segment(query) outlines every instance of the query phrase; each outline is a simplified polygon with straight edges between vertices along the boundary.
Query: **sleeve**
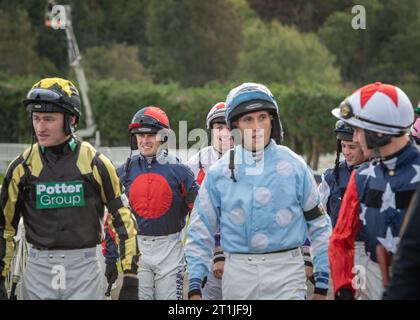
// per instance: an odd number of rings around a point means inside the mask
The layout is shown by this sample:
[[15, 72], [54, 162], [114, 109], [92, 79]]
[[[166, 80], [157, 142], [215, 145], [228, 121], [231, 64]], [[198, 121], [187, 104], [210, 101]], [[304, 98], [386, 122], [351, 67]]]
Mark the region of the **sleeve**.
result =
[[199, 188], [199, 186], [196, 181], [193, 173], [189, 167], [182, 165], [185, 169], [186, 175], [185, 173], [185, 178], [181, 185], [182, 193], [185, 203], [189, 210], [190, 211], [192, 210], [194, 203], [195, 200], [197, 196]]
[[[224, 253], [221, 247], [220, 242], [220, 232], [217, 232], [215, 236], [215, 246], [213, 250], [213, 262], [224, 261], [225, 259]], [[199, 159], [198, 155], [201, 150], [187, 162], [187, 164], [193, 173], [197, 183], [199, 189], [200, 182], [198, 182], [199, 175], [201, 171], [199, 170], [198, 159]], [[204, 177], [201, 177], [201, 184], [202, 182]], [[188, 221], [188, 225], [185, 227], [188, 228], [189, 223], [189, 219]], [[193, 207], [190, 204], [191, 208]]]
[[317, 184], [309, 167], [305, 172], [303, 184], [303, 197], [304, 201], [302, 206], [308, 230], [308, 235], [311, 245], [311, 254], [313, 258], [315, 285], [314, 293], [326, 295], [328, 291], [328, 285], [329, 281], [330, 269], [328, 258], [328, 250], [329, 240], [332, 230], [330, 218], [324, 211], [318, 208], [320, 199]]
[[118, 249], [117, 245], [115, 241], [115, 235], [114, 231], [110, 229], [109, 222], [109, 217], [108, 215], [106, 220], [105, 227], [105, 238], [104, 243], [105, 241], [104, 252], [103, 252], [105, 259], [105, 264], [114, 263], [116, 264], [118, 261]]
[[300, 247], [304, 262], [304, 264], [305, 266], [313, 268], [313, 264], [310, 252], [310, 245], [304, 245]]
[[137, 243], [137, 224], [135, 218], [128, 205], [128, 200], [122, 192], [122, 187], [116, 171], [110, 160], [101, 154], [95, 158], [98, 160], [94, 162], [93, 172], [95, 178], [101, 187], [101, 195], [104, 203], [107, 207], [109, 213], [109, 226], [116, 231], [116, 241], [119, 246], [120, 256], [124, 273], [128, 273], [137, 274], [139, 251]]
[[359, 206], [358, 193], [355, 178], [356, 171], [354, 170], [351, 176], [341, 205], [337, 223], [330, 239], [329, 254], [332, 275], [332, 279], [334, 287], [334, 294], [337, 294], [338, 291], [343, 288], [350, 288], [354, 295], [354, 290], [352, 287], [352, 281], [353, 275], [352, 271], [354, 264], [354, 244], [355, 238], [361, 226], [361, 222], [359, 218]]
[[187, 238], [185, 250], [186, 254], [188, 275], [189, 277], [189, 292], [200, 292], [202, 282], [209, 272], [213, 255], [213, 249], [215, 246], [215, 238], [214, 236], [219, 228], [220, 196], [214, 188], [211, 177], [207, 175], [199, 192], [191, 214], [190, 223], [187, 233]]
[[24, 158], [20, 156], [11, 163], [7, 169], [0, 196], [0, 276], [6, 277], [10, 271], [10, 264], [14, 251], [14, 244], [13, 237], [17, 234], [18, 225], [21, 215], [22, 196], [20, 192], [19, 185], [21, 180], [24, 175], [24, 169], [22, 163]]
[[214, 255], [213, 262], [214, 263], [215, 263], [219, 261], [225, 261], [225, 257], [221, 244], [220, 232], [217, 232], [214, 238], [215, 238], [215, 247], [213, 251], [213, 257]]
[[406, 215], [407, 215], [407, 222], [406, 226], [402, 228], [402, 234], [400, 243], [395, 257], [393, 262], [391, 283], [384, 294], [384, 299], [396, 299], [400, 300], [411, 299], [420, 299], [420, 279], [419, 275], [420, 269], [420, 237], [419, 233], [420, 227], [420, 186], [419, 186]]
[[186, 164], [191, 170], [193, 173], [195, 178], [197, 178], [198, 170], [199, 172], [198, 157], [198, 153], [197, 153], [188, 160]]
[[320, 204], [323, 210], [328, 213], [328, 202], [330, 195], [331, 192], [330, 187], [326, 179], [327, 172], [324, 172], [321, 176], [321, 182], [318, 188], [318, 189], [320, 196]]

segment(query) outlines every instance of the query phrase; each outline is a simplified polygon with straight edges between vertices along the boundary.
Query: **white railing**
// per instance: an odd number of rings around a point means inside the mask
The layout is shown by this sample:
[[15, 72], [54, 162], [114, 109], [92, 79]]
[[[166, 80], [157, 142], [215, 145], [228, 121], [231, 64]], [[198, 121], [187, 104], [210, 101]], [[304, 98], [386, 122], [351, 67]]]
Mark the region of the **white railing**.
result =
[[[4, 174], [10, 162], [23, 152], [29, 145], [25, 144], [7, 143], [0, 143], [0, 174]], [[97, 150], [102, 153], [110, 159], [117, 166], [124, 164], [126, 160], [130, 153], [129, 146], [125, 147], [98, 147]], [[195, 149], [183, 149], [181, 150], [170, 150], [170, 153], [175, 154], [182, 159], [185, 163], [196, 151]]]
[[[25, 144], [5, 143], [0, 143], [0, 174], [4, 174], [9, 163], [25, 150], [29, 145]], [[98, 147], [97, 150], [102, 153], [110, 159], [116, 166], [120, 166], [125, 162], [130, 152], [128, 145], [127, 147]], [[318, 175], [328, 168], [334, 165], [335, 155], [331, 154], [321, 156], [320, 161], [320, 167], [315, 174]], [[186, 162], [189, 158], [195, 154], [197, 150], [193, 149], [182, 149], [176, 150], [174, 149], [169, 152], [181, 158], [183, 162]]]
[[4, 173], [6, 169], [10, 162], [14, 159], [26, 149], [29, 145], [25, 144], [9, 143], [0, 143], [0, 173]]

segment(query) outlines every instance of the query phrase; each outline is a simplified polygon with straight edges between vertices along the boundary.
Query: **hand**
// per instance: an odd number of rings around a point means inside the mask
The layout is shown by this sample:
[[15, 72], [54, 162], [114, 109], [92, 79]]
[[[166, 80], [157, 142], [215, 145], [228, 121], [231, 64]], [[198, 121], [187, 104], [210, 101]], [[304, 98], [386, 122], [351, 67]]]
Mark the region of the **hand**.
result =
[[346, 288], [341, 288], [335, 295], [335, 300], [355, 300], [352, 292], [350, 288], [344, 287]]
[[313, 267], [307, 266], [305, 264], [305, 271], [307, 279], [308, 281], [309, 279], [312, 283], [313, 275]]
[[197, 294], [194, 294], [190, 296], [189, 300], [202, 300], [202, 299], [201, 295]]
[[6, 291], [5, 282], [5, 277], [0, 276], [0, 300], [8, 300], [7, 289]]
[[312, 300], [326, 300], [327, 298], [327, 296], [326, 295], [316, 294], [314, 293], [312, 296]]
[[119, 296], [119, 300], [138, 300], [139, 295], [138, 290], [139, 283], [138, 282], [138, 278], [134, 275], [124, 275], [122, 287]]
[[118, 271], [117, 264], [113, 263], [109, 263], [107, 264], [106, 265], [105, 274], [108, 284], [112, 284], [113, 283], [117, 280], [118, 276]]
[[213, 273], [214, 277], [218, 279], [222, 279], [223, 274], [224, 270], [224, 267], [225, 261], [218, 261], [214, 263], [213, 268]]
[[392, 262], [392, 258], [391, 255], [384, 246], [379, 244], [376, 248], [376, 254], [382, 277], [383, 287], [386, 289], [390, 282], [390, 266]]

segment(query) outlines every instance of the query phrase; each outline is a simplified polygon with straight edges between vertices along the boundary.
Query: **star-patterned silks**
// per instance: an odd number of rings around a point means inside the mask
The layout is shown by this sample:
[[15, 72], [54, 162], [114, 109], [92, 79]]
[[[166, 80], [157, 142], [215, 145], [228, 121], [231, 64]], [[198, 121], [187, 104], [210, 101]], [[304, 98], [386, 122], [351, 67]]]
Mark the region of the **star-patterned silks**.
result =
[[413, 167], [416, 172], [415, 176], [411, 179], [410, 184], [411, 184], [415, 183], [420, 182], [420, 165], [413, 164]]
[[[401, 224], [404, 218], [411, 195], [416, 189], [420, 182], [420, 154], [417, 147], [413, 144], [409, 144], [407, 147], [399, 152], [397, 157], [393, 157], [382, 161], [374, 166], [365, 164], [356, 173], [355, 178], [357, 194], [359, 200], [358, 217], [363, 228], [362, 235], [365, 239], [366, 251], [370, 253], [370, 258], [377, 263], [377, 244], [385, 245], [387, 251], [394, 252], [396, 251]], [[391, 229], [387, 230], [389, 225]]]
[[386, 210], [389, 208], [397, 209], [396, 208], [395, 197], [395, 193], [393, 193], [389, 182], [388, 182], [386, 186], [385, 192], [383, 193], [382, 198], [382, 205], [380, 210], [381, 212]]
[[394, 254], [396, 253], [399, 241], [400, 241], [400, 238], [398, 237], [394, 237], [393, 235], [390, 227], [388, 227], [386, 232], [386, 236], [385, 238], [379, 237], [377, 237], [377, 240], [385, 247], [388, 252], [392, 252]]
[[388, 170], [395, 170], [398, 160], [398, 157], [394, 157], [394, 158], [389, 159], [382, 162]]
[[359, 216], [360, 220], [361, 220], [363, 225], [366, 225], [366, 220], [365, 216], [367, 208], [368, 207], [364, 204], [362, 203], [360, 204], [361, 208], [361, 212]]
[[375, 166], [371, 164], [369, 164], [369, 166], [365, 169], [359, 172], [361, 173], [358, 174], [363, 175], [370, 177], [376, 178], [375, 170]]

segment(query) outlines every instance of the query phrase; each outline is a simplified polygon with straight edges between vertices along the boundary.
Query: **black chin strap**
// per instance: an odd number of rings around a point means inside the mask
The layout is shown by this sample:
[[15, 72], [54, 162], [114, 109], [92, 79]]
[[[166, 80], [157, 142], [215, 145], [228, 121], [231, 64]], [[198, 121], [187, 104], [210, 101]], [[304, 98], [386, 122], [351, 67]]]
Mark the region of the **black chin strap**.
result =
[[25, 166], [27, 166], [27, 161], [29, 158], [32, 152], [34, 144], [35, 144], [37, 140], [36, 141], [36, 137], [33, 127], [32, 130], [33, 131], [31, 135], [31, 146], [27, 157], [24, 159], [23, 164]]
[[235, 169], [234, 164], [234, 158], [235, 154], [234, 150], [235, 150], [234, 148], [230, 150], [230, 155], [229, 168], [231, 172], [231, 176], [230, 178], [236, 183], [237, 181], [235, 177], [234, 170]]
[[130, 154], [126, 161], [126, 162], [124, 166], [124, 175], [121, 180], [122, 180], [122, 184], [124, 185], [124, 183], [125, 183], [128, 172], [129, 167], [131, 162], [132, 155], [132, 151], [130, 148]]
[[203, 169], [204, 168], [201, 161], [201, 149], [199, 149], [198, 153], [199, 161], [198, 166], [199, 164], [199, 169]]
[[380, 147], [377, 145], [375, 145], [374, 148], [374, 158], [372, 163], [374, 164], [372, 165], [376, 165], [380, 163], [381, 162]]
[[73, 135], [73, 131], [70, 122], [71, 119], [70, 114], [64, 113], [64, 131], [66, 135], [66, 136], [71, 135]]
[[339, 170], [340, 158], [340, 154], [342, 150], [341, 145], [341, 140], [338, 140], [337, 138], [336, 155], [334, 170], [334, 174], [337, 185], [339, 185]]

